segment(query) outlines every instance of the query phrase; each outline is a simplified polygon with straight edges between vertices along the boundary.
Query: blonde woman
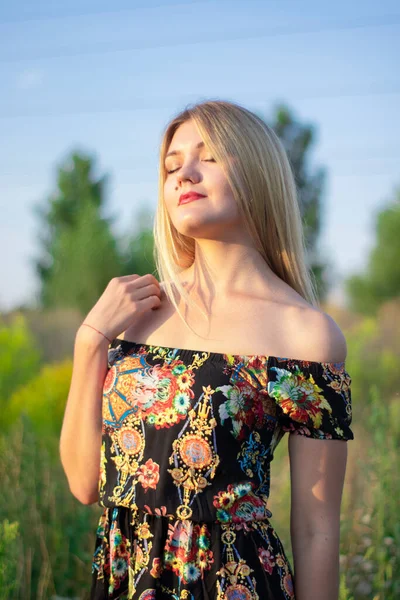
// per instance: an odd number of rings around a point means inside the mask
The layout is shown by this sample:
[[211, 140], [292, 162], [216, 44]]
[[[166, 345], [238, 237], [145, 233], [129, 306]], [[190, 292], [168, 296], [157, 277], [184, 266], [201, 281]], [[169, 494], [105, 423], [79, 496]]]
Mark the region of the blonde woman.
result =
[[[279, 138], [259, 117], [236, 103], [206, 100], [182, 111], [166, 127], [160, 148], [159, 199], [154, 227], [156, 265], [162, 284], [152, 274], [118, 277], [112, 280], [77, 332], [72, 378], [60, 443], [61, 459], [73, 494], [84, 504], [98, 503], [103, 509], [98, 526], [92, 568], [91, 599], [280, 600], [338, 600], [340, 509], [347, 457], [347, 440], [352, 440], [350, 377], [345, 368], [346, 340], [334, 320], [318, 307], [313, 281], [307, 267], [301, 218], [292, 170]], [[269, 511], [270, 468], [275, 448], [287, 431], [291, 486], [290, 530], [294, 564], [292, 570]]]

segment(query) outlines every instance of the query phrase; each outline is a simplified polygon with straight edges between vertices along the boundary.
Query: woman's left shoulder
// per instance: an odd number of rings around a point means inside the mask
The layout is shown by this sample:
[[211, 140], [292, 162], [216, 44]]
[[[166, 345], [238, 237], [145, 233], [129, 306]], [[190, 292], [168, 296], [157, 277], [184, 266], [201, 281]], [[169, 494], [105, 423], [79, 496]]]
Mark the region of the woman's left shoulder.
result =
[[304, 356], [313, 356], [315, 361], [335, 363], [344, 362], [347, 356], [347, 346], [346, 339], [341, 329], [332, 316], [321, 310], [311, 307], [297, 307], [295, 319], [302, 345], [304, 344]]

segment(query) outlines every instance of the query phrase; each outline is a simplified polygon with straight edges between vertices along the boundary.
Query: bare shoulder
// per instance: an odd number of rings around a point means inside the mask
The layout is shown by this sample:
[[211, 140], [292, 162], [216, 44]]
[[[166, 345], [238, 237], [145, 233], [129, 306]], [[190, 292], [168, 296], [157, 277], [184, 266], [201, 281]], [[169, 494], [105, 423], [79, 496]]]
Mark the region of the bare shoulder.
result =
[[284, 282], [282, 296], [286, 313], [289, 317], [292, 344], [296, 353], [291, 355], [305, 358], [317, 362], [331, 362], [336, 363], [345, 361], [347, 354], [347, 346], [345, 337], [339, 326], [331, 316], [312, 304], [285, 283]]
[[320, 310], [313, 308], [302, 308], [298, 311], [299, 327], [302, 332], [301, 340], [303, 340], [308, 353], [316, 357], [315, 360], [319, 362], [345, 362], [347, 355], [347, 345], [345, 336], [336, 321], [328, 314]]
[[303, 351], [303, 356], [312, 356], [314, 361], [321, 362], [344, 362], [347, 356], [347, 345], [345, 336], [336, 322], [330, 315], [320, 310], [313, 307], [300, 307], [296, 306], [293, 311], [293, 317], [295, 322], [296, 330], [299, 331], [299, 338]]

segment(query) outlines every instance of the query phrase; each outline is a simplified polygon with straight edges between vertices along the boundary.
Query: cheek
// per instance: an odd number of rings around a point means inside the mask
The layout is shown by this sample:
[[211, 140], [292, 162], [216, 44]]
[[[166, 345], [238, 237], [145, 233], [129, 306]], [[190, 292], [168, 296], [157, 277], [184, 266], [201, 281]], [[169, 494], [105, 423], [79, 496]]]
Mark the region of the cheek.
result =
[[214, 168], [210, 170], [207, 174], [207, 185], [208, 185], [215, 190], [217, 190], [220, 195], [231, 195], [231, 191], [229, 183], [227, 178], [222, 168], [216, 165], [212, 165]]
[[217, 176], [214, 182], [214, 189], [219, 193], [217, 194], [221, 197], [233, 198], [232, 191], [228, 181], [224, 175], [220, 175], [218, 176]]
[[170, 177], [169, 177], [165, 180], [164, 187], [164, 195], [166, 198], [171, 195], [174, 191], [174, 189], [176, 186], [174, 183], [172, 178]]

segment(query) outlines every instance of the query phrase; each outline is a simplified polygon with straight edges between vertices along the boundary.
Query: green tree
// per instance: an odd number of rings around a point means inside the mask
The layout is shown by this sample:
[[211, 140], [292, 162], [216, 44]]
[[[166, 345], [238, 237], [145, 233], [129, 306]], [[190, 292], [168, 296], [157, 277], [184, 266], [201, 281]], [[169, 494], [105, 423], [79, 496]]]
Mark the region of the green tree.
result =
[[352, 275], [345, 282], [345, 289], [349, 299], [350, 309], [365, 315], [375, 315], [379, 307], [387, 301], [400, 297], [400, 187], [394, 193], [393, 200], [384, 208], [377, 213], [375, 229], [376, 240], [374, 248], [371, 250], [364, 273]]
[[147, 207], [143, 206], [138, 209], [135, 218], [135, 222], [131, 230], [121, 238], [119, 243], [124, 259], [121, 275], [126, 275], [135, 273], [141, 276], [151, 272], [158, 279], [158, 275], [154, 259], [154, 247], [153, 224], [154, 214]]
[[75, 226], [63, 229], [54, 241], [53, 250], [53, 264], [51, 276], [44, 288], [46, 307], [77, 308], [83, 313], [87, 313], [103, 292], [110, 279], [119, 274], [121, 261], [116, 247], [116, 243], [106, 222], [100, 218], [94, 206], [86, 202], [82, 206]]
[[57, 192], [51, 196], [45, 206], [36, 206], [35, 210], [41, 221], [39, 240], [42, 246], [42, 256], [33, 262], [40, 280], [40, 303], [43, 308], [77, 308], [85, 315], [103, 292], [110, 279], [120, 274], [122, 261], [116, 240], [111, 230], [112, 219], [103, 216], [106, 202], [106, 194], [105, 185], [108, 177], [97, 178], [94, 174], [94, 162], [92, 158], [74, 153], [59, 170], [57, 180]]

